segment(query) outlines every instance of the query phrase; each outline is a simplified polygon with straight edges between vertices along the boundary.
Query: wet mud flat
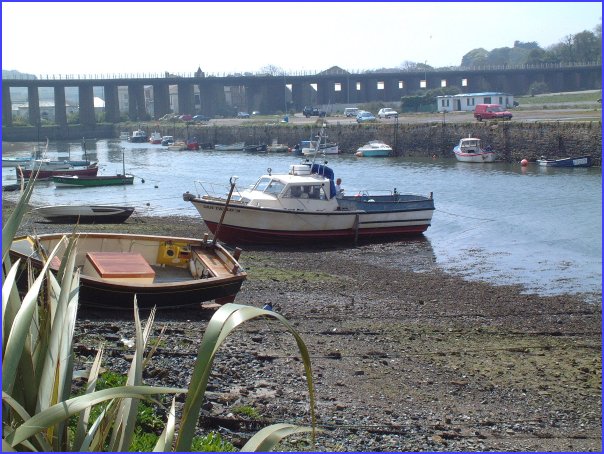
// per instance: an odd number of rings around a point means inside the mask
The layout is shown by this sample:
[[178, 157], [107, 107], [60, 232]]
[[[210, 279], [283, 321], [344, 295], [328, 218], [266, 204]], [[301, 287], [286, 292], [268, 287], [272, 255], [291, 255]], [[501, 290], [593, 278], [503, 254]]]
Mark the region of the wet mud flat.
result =
[[[234, 302], [261, 307], [268, 302], [300, 332], [311, 354], [320, 432], [315, 448], [308, 445], [306, 437], [291, 437], [281, 448], [285, 450], [358, 451], [601, 451], [601, 305], [586, 301], [585, 295], [540, 296], [523, 293], [520, 287], [466, 281], [439, 270], [425, 242], [414, 240], [349, 246], [281, 248], [244, 247], [240, 261], [250, 274]], [[271, 421], [309, 425], [309, 403], [302, 363], [292, 335], [275, 322], [262, 319], [243, 324], [229, 337], [216, 358], [200, 424], [200, 431], [218, 430], [238, 445]], [[211, 311], [193, 309], [157, 312], [153, 337], [166, 325], [166, 332], [145, 374], [145, 383], [187, 387], [201, 337]], [[132, 351], [123, 341], [135, 337], [131, 311], [112, 313], [81, 309], [76, 329], [76, 349], [81, 365], [91, 358], [100, 342], [106, 343], [105, 368], [126, 373]], [[80, 231], [107, 231], [201, 237], [205, 229], [200, 219], [134, 217], [119, 225], [81, 226]], [[25, 233], [70, 232], [70, 225], [47, 224], [29, 215], [20, 229]], [[235, 415], [235, 407], [251, 406], [261, 415], [257, 421]]]

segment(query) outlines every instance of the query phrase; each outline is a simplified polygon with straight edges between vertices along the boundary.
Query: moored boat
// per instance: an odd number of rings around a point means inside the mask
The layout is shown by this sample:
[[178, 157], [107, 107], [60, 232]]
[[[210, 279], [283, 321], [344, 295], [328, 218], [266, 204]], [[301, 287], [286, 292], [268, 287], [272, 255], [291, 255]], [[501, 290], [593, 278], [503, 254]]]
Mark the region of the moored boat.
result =
[[[238, 262], [238, 249], [233, 256], [222, 246], [206, 239], [107, 233], [77, 233], [77, 253], [75, 265], [81, 270], [80, 278], [79, 301], [83, 306], [100, 307], [111, 309], [132, 309], [135, 296], [139, 307], [145, 308], [172, 309], [185, 306], [198, 305], [203, 302], [213, 300], [219, 303], [228, 302], [234, 299], [247, 275]], [[13, 259], [22, 258], [24, 263], [29, 262], [38, 269], [42, 266], [42, 259], [60, 243], [58, 256], [50, 262], [51, 271], [56, 272], [60, 264], [60, 259], [67, 245], [66, 234], [47, 234], [36, 236], [24, 236], [15, 238], [10, 247], [10, 254]]]
[[475, 163], [492, 162], [496, 160], [496, 153], [489, 148], [483, 149], [481, 145], [481, 139], [477, 138], [469, 137], [460, 139], [459, 144], [454, 147], [453, 151], [458, 161], [463, 162], [473, 162]]
[[230, 182], [232, 197], [209, 192], [210, 185], [203, 182], [196, 182], [197, 194], [185, 193], [183, 199], [193, 204], [210, 230], [222, 240], [232, 244], [247, 243], [298, 243], [305, 240], [320, 241], [331, 241], [355, 239], [394, 238], [421, 234], [430, 226], [434, 207], [434, 197], [411, 194], [401, 194], [395, 190], [381, 195], [369, 192], [352, 196], [336, 196], [333, 170], [323, 165], [306, 162], [298, 165], [291, 165], [288, 173], [266, 173], [251, 188], [237, 189], [234, 181]]
[[19, 166], [24, 167], [30, 164], [32, 160], [32, 159], [31, 155], [27, 157], [2, 157], [2, 167], [5, 168], [13, 167], [17, 167]]
[[87, 223], [121, 223], [127, 220], [131, 216], [134, 211], [135, 207], [123, 207], [107, 205], [54, 205], [35, 208], [35, 212], [49, 221], [55, 223], [78, 223], [82, 224]]
[[86, 167], [78, 167], [68, 166], [66, 168], [47, 170], [38, 170], [34, 166], [34, 170], [30, 169], [22, 169], [19, 167], [15, 169], [16, 173], [17, 179], [25, 178], [28, 179], [34, 176], [38, 179], [48, 179], [57, 176], [93, 176], [97, 175], [99, 169], [97, 163], [91, 165]]
[[175, 141], [174, 142], [174, 137], [169, 135], [167, 135], [162, 137], [161, 144], [162, 146], [166, 146], [173, 145]]
[[162, 137], [160, 133], [156, 131], [150, 134], [149, 141], [152, 144], [161, 144], [162, 142]]
[[593, 165], [593, 162], [591, 156], [582, 156], [578, 157], [570, 157], [558, 159], [549, 159], [542, 157], [536, 161], [540, 166], [551, 167], [589, 167]]
[[378, 140], [374, 140], [369, 142], [363, 146], [358, 148], [354, 156], [361, 157], [387, 157], [392, 155], [392, 148], [388, 145], [382, 141]]
[[118, 174], [116, 175], [98, 175], [94, 176], [72, 175], [61, 175], [53, 176], [52, 180], [57, 188], [82, 187], [116, 186], [117, 185], [132, 185], [134, 180], [134, 176], [126, 174]]
[[258, 152], [262, 153], [267, 152], [268, 148], [266, 144], [260, 144], [258, 145], [245, 145], [243, 150], [246, 152]]
[[214, 149], [218, 151], [241, 151], [245, 148], [245, 143], [243, 142], [236, 142], [238, 143], [228, 144], [216, 144], [214, 145]]
[[133, 131], [132, 135], [129, 137], [129, 141], [133, 143], [143, 143], [147, 142], [147, 136], [146, 132], [140, 129]]

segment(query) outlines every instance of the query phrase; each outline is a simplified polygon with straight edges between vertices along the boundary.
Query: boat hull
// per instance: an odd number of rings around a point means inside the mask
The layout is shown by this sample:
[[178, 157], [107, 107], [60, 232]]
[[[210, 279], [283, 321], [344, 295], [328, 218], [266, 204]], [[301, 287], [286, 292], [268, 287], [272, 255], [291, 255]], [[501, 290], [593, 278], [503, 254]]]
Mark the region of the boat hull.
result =
[[31, 162], [31, 157], [26, 157], [28, 158], [2, 158], [2, 167], [5, 168], [16, 167], [20, 166], [23, 167], [29, 165]]
[[17, 168], [16, 171], [17, 178], [20, 179], [21, 177], [21, 171], [24, 178], [31, 178], [33, 174], [38, 179], [46, 179], [61, 176], [93, 177], [97, 175], [98, 171], [98, 166], [93, 167], [85, 168], [81, 168], [58, 170], [41, 170], [38, 172], [35, 170], [24, 170]]
[[[172, 309], [180, 307], [195, 306], [205, 301], [215, 300], [221, 303], [233, 300], [247, 276], [238, 263], [223, 247], [198, 239], [141, 235], [94, 233], [78, 233], [76, 266], [82, 266], [83, 270], [80, 276], [79, 301], [82, 306], [96, 307], [114, 310], [132, 310], [135, 296], [139, 307], [149, 309], [155, 306], [159, 309]], [[90, 259], [88, 255], [99, 252], [102, 247], [114, 254], [140, 252], [157, 272], [152, 283], [141, 283], [104, 279], [86, 272]], [[171, 250], [179, 244], [187, 246], [189, 253], [195, 248], [209, 260], [223, 262], [225, 271], [220, 275], [205, 277], [179, 277], [187, 272], [187, 265], [178, 269], [168, 265], [183, 253], [181, 249], [173, 255], [165, 254], [167, 250]], [[34, 247], [34, 241], [27, 237], [19, 237], [11, 244], [10, 253], [12, 259], [30, 259], [33, 266], [39, 269], [43, 266]], [[64, 234], [39, 235], [39, 244], [43, 244], [48, 251]], [[171, 277], [172, 270], [180, 271], [177, 278]], [[58, 262], [50, 267], [55, 273], [58, 269]], [[156, 253], [157, 242], [163, 244]], [[159, 264], [161, 256], [163, 265]]]
[[391, 150], [358, 150], [355, 154], [355, 156], [360, 157], [389, 157], [391, 154]]
[[475, 163], [494, 162], [496, 159], [496, 152], [486, 152], [488, 151], [473, 153], [464, 153], [460, 151], [456, 146], [454, 152], [456, 159], [461, 162], [471, 162]]
[[589, 167], [593, 165], [592, 158], [589, 156], [583, 156], [581, 157], [569, 158], [553, 160], [548, 160], [542, 159], [536, 161], [540, 166], [553, 167]]
[[[352, 197], [340, 201], [340, 210], [325, 212], [315, 212], [260, 208], [236, 204], [229, 205], [219, 232], [219, 239], [231, 244], [285, 244], [298, 243], [303, 240], [324, 241], [402, 237], [421, 234], [430, 226], [434, 207], [433, 199], [415, 195], [415, 200], [406, 203], [390, 201], [379, 204], [368, 202], [366, 197], [364, 203], [373, 206], [370, 211]], [[198, 211], [208, 228], [215, 234], [225, 207], [225, 202], [193, 197], [189, 199]]]
[[230, 145], [220, 144], [216, 144], [213, 148], [217, 151], [241, 151], [245, 148], [245, 143], [241, 142], [237, 143], [231, 144]]
[[125, 207], [103, 206], [100, 205], [92, 206], [87, 205], [81, 206], [62, 205], [64, 206], [58, 206], [40, 207], [35, 210], [38, 214], [45, 218], [52, 223], [68, 223], [91, 224], [116, 223], [123, 223], [131, 216], [134, 211], [134, 207]]
[[94, 177], [79, 176], [75, 177], [63, 176], [55, 176], [51, 178], [57, 188], [80, 187], [94, 187], [105, 186], [128, 185], [132, 185], [134, 180], [134, 176], [98, 176]]

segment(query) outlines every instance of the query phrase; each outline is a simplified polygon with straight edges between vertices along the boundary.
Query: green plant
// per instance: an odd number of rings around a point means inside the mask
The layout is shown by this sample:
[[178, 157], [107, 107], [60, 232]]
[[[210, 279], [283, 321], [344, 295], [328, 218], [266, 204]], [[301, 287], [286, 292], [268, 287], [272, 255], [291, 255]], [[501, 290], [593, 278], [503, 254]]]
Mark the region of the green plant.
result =
[[237, 449], [229, 442], [224, 440], [217, 432], [212, 432], [206, 436], [200, 437], [194, 437], [191, 447], [191, 450], [197, 452], [233, 452]]
[[231, 408], [231, 412], [236, 415], [241, 415], [253, 420], [258, 419], [260, 418], [260, 414], [258, 412], [255, 408], [248, 405], [241, 405], [239, 406], [235, 406]]
[[[253, 436], [244, 447], [244, 451], [266, 451], [276, 445], [282, 438], [296, 433], [313, 432], [315, 427], [314, 394], [309, 354], [300, 336], [282, 315], [256, 308], [232, 304], [223, 305], [213, 316], [202, 339], [189, 389], [143, 386], [142, 372], [154, 349], [145, 356], [155, 314], [152, 310], [144, 328], [134, 299], [135, 351], [125, 383], [119, 376], [108, 374], [100, 380], [99, 375], [103, 350], [102, 344], [90, 368], [83, 372], [74, 370], [73, 337], [77, 314], [79, 290], [79, 272], [74, 266], [77, 247], [76, 233], [62, 239], [67, 245], [56, 275], [48, 268], [59, 246], [48, 254], [41, 272], [29, 283], [25, 296], [21, 297], [17, 288], [17, 276], [21, 262], [11, 263], [9, 249], [26, 209], [33, 190], [35, 179], [31, 179], [2, 230], [3, 284], [2, 328], [3, 344], [2, 349], [3, 451], [125, 451], [131, 449], [143, 449], [188, 451], [193, 447], [195, 430], [215, 354], [227, 336], [241, 323], [259, 317], [268, 317], [280, 321], [294, 336], [303, 359], [309, 392], [312, 428], [281, 424], [266, 427]], [[176, 437], [175, 398], [167, 412], [168, 418], [159, 437], [151, 432], [162, 427], [141, 402], [157, 395], [187, 393], [184, 410], [178, 425], [180, 429]], [[86, 389], [81, 395], [71, 396], [71, 382], [75, 376], [87, 377]], [[97, 389], [102, 382], [106, 389]]]

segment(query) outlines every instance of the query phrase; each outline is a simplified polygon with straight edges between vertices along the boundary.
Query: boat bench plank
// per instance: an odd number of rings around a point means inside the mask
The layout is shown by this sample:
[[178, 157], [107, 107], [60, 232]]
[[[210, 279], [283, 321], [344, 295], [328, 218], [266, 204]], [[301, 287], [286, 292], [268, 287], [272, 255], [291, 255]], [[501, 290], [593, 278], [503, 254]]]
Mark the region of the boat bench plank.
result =
[[86, 262], [84, 268], [84, 274], [95, 275], [103, 279], [124, 280], [134, 280], [151, 283], [155, 277], [155, 272], [140, 253], [118, 252], [88, 252], [86, 255]]
[[225, 277], [231, 276], [233, 274], [227, 268], [225, 263], [216, 256], [212, 254], [207, 254], [203, 248], [197, 247], [192, 247], [191, 249], [194, 257], [199, 259], [204, 265], [207, 268], [211, 271], [213, 275], [220, 278]]

